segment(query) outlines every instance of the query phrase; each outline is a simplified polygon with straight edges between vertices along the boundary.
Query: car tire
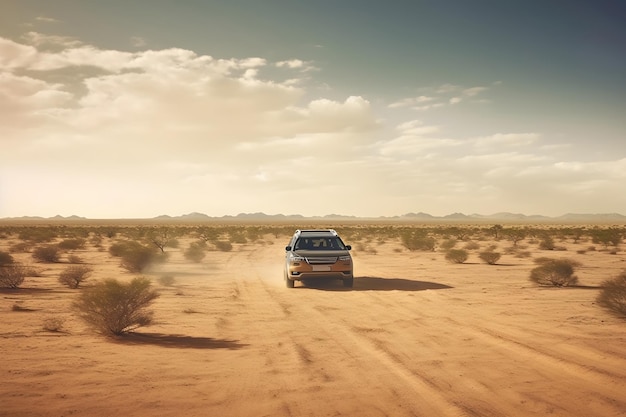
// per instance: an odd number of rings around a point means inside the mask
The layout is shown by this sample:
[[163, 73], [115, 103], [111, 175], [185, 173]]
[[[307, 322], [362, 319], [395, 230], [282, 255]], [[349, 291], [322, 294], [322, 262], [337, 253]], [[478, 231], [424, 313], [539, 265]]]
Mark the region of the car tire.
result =
[[288, 288], [294, 288], [295, 286], [295, 281], [288, 278], [286, 274], [285, 273], [285, 277], [284, 277], [287, 289]]
[[353, 288], [353, 278], [348, 278], [350, 279], [344, 279], [343, 282], [343, 286], [347, 288]]

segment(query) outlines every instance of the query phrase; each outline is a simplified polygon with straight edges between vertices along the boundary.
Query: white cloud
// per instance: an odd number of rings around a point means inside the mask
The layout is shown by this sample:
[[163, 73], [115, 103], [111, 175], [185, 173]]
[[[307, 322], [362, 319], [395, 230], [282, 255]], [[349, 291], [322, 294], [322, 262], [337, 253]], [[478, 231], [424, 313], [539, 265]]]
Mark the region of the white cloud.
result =
[[11, 40], [0, 37], [0, 68], [7, 70], [12, 70], [19, 68], [27, 67], [34, 60], [37, 55], [37, 51], [34, 47], [17, 43]]
[[395, 101], [388, 105], [389, 108], [409, 108], [416, 111], [426, 111], [440, 108], [451, 105], [455, 105], [465, 101], [466, 98], [472, 98], [471, 103], [485, 102], [485, 99], [476, 99], [475, 97], [487, 91], [489, 87], [479, 86], [471, 87], [467, 88], [452, 84], [444, 84], [437, 87], [423, 89], [428, 93], [413, 97], [403, 98]]
[[540, 139], [540, 135], [536, 133], [509, 133], [507, 134], [497, 133], [492, 135], [473, 139], [476, 146], [481, 147], [492, 147], [513, 146], [517, 147], [530, 145], [535, 143]]
[[41, 22], [50, 23], [59, 23], [60, 21], [56, 19], [50, 17], [44, 16], [38, 16], [34, 19]]
[[[265, 58], [221, 59], [180, 48], [135, 51], [105, 50], [70, 38], [30, 33], [27, 45], [0, 37], [0, 142], [0, 178], [5, 201], [0, 216], [34, 214], [53, 215], [59, 213], [25, 212], [45, 195], [50, 211], [72, 206], [71, 213], [95, 217], [122, 215], [123, 207], [158, 208], [157, 214], [210, 210], [214, 215], [244, 211], [288, 211], [314, 215], [340, 211], [349, 214], [398, 214], [415, 210], [436, 212], [438, 207], [453, 207], [451, 211], [479, 211], [525, 209], [529, 196], [573, 202], [572, 192], [581, 191], [590, 202], [619, 194], [626, 174], [626, 160], [587, 162], [562, 159], [563, 145], [551, 143], [542, 133], [501, 131], [477, 137], [463, 132], [465, 122], [445, 116], [453, 103], [457, 113], [489, 91], [487, 87], [446, 84], [421, 90], [413, 96], [397, 100], [387, 107], [387, 123], [379, 117], [373, 99], [359, 95], [338, 98], [319, 97], [311, 100], [307, 82], [313, 62], [294, 59], [274, 63]], [[428, 120], [429, 113], [420, 113], [420, 120], [406, 119], [405, 110], [429, 110], [438, 108], [437, 119]], [[328, 207], [328, 201], [342, 201], [342, 207]], [[166, 204], [162, 203], [164, 191], [168, 196]], [[299, 206], [285, 205], [298, 200]], [[118, 207], [120, 213], [106, 212]], [[131, 215], [151, 215], [145, 211]]]
[[69, 48], [80, 47], [83, 43], [72, 37], [53, 35], [44, 34], [32, 31], [23, 35], [22, 38], [29, 44], [41, 48]]

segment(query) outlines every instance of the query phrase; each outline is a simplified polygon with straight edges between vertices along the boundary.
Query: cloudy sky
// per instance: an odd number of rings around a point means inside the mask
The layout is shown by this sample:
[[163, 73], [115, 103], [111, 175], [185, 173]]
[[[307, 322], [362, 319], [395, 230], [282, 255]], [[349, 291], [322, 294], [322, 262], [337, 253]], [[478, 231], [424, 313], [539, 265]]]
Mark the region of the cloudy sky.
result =
[[0, 217], [72, 215], [100, 218], [174, 216], [196, 211], [215, 216], [260, 211], [269, 214], [388, 216], [421, 211], [440, 216], [455, 212], [490, 214], [503, 211], [556, 216], [569, 212], [626, 214], [626, 7], [618, 1], [550, 0], [532, 1], [338, 0], [185, 0], [85, 1], [3, 0], [0, 5]]

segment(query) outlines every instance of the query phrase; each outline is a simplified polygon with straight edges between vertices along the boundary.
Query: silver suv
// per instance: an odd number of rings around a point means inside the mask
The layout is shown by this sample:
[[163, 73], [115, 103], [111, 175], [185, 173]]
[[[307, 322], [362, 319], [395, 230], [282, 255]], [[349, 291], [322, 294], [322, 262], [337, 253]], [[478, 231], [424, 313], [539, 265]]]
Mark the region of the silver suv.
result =
[[296, 230], [286, 249], [285, 268], [284, 275], [287, 288], [293, 288], [296, 281], [320, 278], [332, 278], [341, 279], [345, 287], [351, 288], [353, 284], [353, 265], [350, 253], [351, 245], [345, 245], [334, 229], [330, 229], [317, 230]]

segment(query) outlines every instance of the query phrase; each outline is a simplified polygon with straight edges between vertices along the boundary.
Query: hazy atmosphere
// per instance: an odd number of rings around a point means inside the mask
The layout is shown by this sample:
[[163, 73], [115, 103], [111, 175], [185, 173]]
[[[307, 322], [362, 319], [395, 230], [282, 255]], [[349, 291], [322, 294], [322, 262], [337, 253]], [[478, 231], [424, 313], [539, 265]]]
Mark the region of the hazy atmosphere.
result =
[[614, 1], [523, 1], [515, 2], [415, 1], [146, 1], [20, 1], [0, 2], [0, 217], [78, 215], [93, 218], [151, 217], [163, 214], [178, 215], [195, 211], [216, 215], [256, 212], [313, 215], [336, 213], [360, 216], [386, 216], [421, 211], [441, 216], [453, 212], [488, 214], [503, 211], [555, 216], [570, 212], [595, 213], [626, 212], [626, 116], [626, 30], [623, 5]]

